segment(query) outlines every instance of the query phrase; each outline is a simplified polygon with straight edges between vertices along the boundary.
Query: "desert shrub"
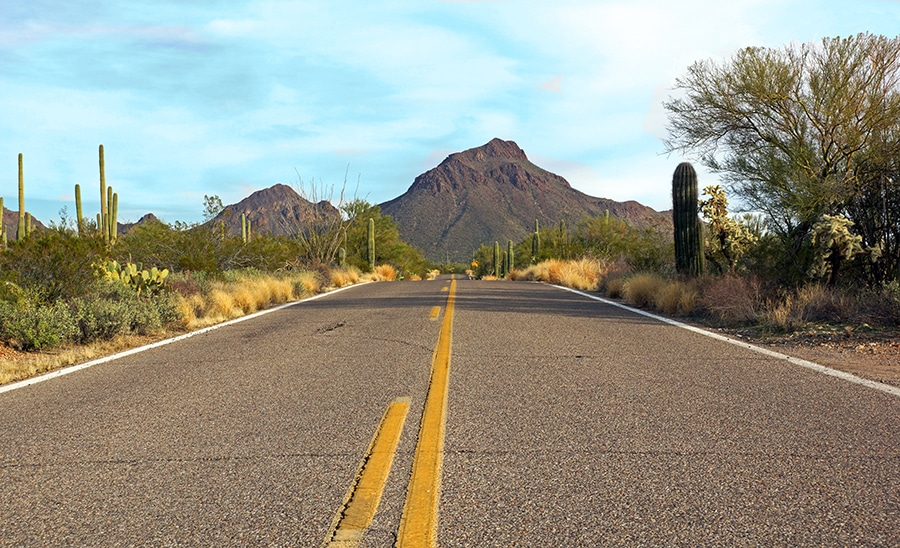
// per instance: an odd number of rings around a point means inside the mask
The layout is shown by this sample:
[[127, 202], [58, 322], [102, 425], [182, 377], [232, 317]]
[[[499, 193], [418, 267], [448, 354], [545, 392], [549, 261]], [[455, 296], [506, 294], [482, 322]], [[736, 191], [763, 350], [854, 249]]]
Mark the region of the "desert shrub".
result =
[[609, 298], [621, 298], [624, 294], [625, 278], [621, 276], [612, 277], [608, 276], [604, 279], [601, 289]]
[[680, 281], [675, 281], [664, 284], [658, 292], [655, 298], [655, 305], [658, 310], [668, 314], [691, 314], [696, 308], [699, 295], [697, 288], [694, 285]]
[[69, 299], [86, 293], [96, 280], [97, 266], [104, 260], [106, 251], [102, 241], [91, 238], [79, 238], [66, 228], [53, 228], [38, 233], [34, 236], [21, 242], [9, 242], [9, 248], [0, 255], [0, 270], [4, 280], [11, 281], [23, 288], [34, 292], [33, 296], [46, 303], [52, 303], [60, 299]]
[[648, 308], [655, 306], [657, 296], [664, 287], [665, 283], [661, 276], [655, 274], [643, 273], [632, 276], [625, 281], [623, 288], [623, 296], [626, 302], [634, 306]]
[[396, 269], [391, 264], [380, 264], [375, 266], [373, 274], [373, 279], [376, 281], [393, 281], [397, 279], [398, 274]]
[[755, 321], [759, 315], [764, 303], [763, 288], [758, 278], [729, 275], [718, 277], [705, 277], [700, 282], [700, 294], [697, 306], [717, 320], [726, 324], [737, 324]]
[[17, 303], [0, 301], [0, 335], [6, 343], [15, 348], [26, 351], [41, 350], [52, 348], [76, 335], [76, 327], [71, 314], [65, 302], [59, 301], [52, 304], [45, 304], [33, 299], [24, 299]]
[[126, 285], [114, 281], [98, 280], [88, 295], [70, 300], [69, 307], [77, 329], [72, 341], [82, 344], [100, 340], [109, 340], [118, 335], [131, 334], [146, 334], [155, 332], [170, 324], [177, 322], [181, 319], [175, 297], [170, 293], [163, 293], [151, 296], [139, 294]]

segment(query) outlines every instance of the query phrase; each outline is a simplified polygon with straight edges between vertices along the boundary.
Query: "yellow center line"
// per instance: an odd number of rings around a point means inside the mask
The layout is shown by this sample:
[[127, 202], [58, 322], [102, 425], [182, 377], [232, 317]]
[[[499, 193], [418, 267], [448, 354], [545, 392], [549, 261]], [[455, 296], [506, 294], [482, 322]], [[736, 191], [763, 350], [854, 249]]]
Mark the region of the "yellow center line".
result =
[[361, 463], [355, 480], [346, 494], [343, 504], [336, 514], [322, 547], [328, 548], [350, 548], [358, 546], [365, 532], [371, 523], [380, 501], [399, 441], [410, 403], [410, 398], [398, 398], [389, 405]]
[[449, 293], [438, 341], [433, 357], [430, 384], [424, 407], [407, 496], [396, 544], [398, 548], [420, 548], [436, 546], [444, 435], [448, 393], [449, 370], [451, 350], [452, 328], [456, 283], [454, 278], [449, 288]]
[[440, 313], [440, 311], [441, 307], [437, 306], [436, 306], [432, 308], [430, 313], [429, 316], [430, 319], [436, 319]]

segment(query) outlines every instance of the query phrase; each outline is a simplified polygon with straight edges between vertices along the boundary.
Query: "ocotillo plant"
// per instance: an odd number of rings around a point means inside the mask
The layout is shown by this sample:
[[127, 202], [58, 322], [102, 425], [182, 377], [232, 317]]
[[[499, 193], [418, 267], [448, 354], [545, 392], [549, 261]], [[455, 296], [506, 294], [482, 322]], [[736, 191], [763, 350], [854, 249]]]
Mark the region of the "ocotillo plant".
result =
[[494, 246], [493, 256], [494, 274], [497, 278], [501, 277], [501, 272], [502, 268], [501, 259], [500, 248], [499, 243], [495, 241]]
[[375, 226], [374, 219], [369, 218], [368, 222], [367, 239], [367, 257], [370, 269], [374, 271], [375, 263]]
[[17, 232], [17, 241], [23, 241], [27, 234], [26, 227], [24, 196], [24, 186], [23, 163], [23, 156], [20, 152], [18, 156], [18, 202], [19, 210]]
[[79, 236], [82, 236], [84, 231], [84, 224], [82, 202], [80, 185], [75, 183], [75, 192], [76, 214], [77, 231]]
[[98, 222], [98, 226], [103, 236], [105, 242], [109, 242], [107, 199], [107, 195], [105, 173], [104, 148], [101, 143], [99, 146], [99, 160], [100, 182], [100, 198], [101, 208], [100, 217]]
[[691, 164], [686, 161], [678, 165], [673, 175], [672, 186], [674, 238], [676, 261], [676, 268], [679, 273], [691, 276], [697, 276], [703, 272], [704, 268], [702, 225], [698, 215], [698, 185], [696, 172]]

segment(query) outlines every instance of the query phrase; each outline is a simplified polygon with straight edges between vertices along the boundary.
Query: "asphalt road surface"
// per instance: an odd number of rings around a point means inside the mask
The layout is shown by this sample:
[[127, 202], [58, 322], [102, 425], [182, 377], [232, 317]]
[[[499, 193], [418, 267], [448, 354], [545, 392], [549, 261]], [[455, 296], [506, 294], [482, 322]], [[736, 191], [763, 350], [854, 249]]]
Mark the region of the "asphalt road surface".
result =
[[[366, 284], [26, 387], [0, 393], [0, 546], [394, 546], [655, 546], [899, 546], [900, 534], [900, 397], [700, 335], [545, 284], [456, 280]], [[425, 478], [423, 496], [434, 495], [436, 510], [412, 497], [416, 477]], [[360, 500], [371, 502], [374, 514], [355, 526], [347, 516], [366, 513]], [[423, 537], [402, 533], [422, 527]]]

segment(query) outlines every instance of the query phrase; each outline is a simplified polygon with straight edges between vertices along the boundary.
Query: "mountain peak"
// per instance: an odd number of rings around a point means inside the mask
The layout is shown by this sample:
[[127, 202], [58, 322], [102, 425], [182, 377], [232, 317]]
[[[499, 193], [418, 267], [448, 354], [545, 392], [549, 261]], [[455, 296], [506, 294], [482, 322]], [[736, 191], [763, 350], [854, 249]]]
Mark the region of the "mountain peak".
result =
[[396, 220], [402, 238], [425, 252], [426, 256], [436, 260], [451, 258], [462, 262], [482, 243], [511, 240], [518, 241], [529, 235], [537, 219], [542, 226], [554, 225], [563, 219], [572, 226], [585, 217], [603, 215], [606, 211], [631, 221], [647, 219], [660, 215], [640, 204], [624, 204], [601, 198], [594, 198], [572, 188], [564, 178], [541, 168], [529, 161], [525, 153], [515, 142], [494, 139], [484, 145], [449, 155], [440, 165], [418, 176], [405, 194], [381, 205], [381, 210]]
[[457, 160], [467, 164], [475, 163], [479, 164], [493, 160], [508, 161], [529, 161], [524, 151], [514, 141], [505, 141], [498, 138], [495, 138], [484, 145], [457, 153], [449, 155], [445, 162]]

